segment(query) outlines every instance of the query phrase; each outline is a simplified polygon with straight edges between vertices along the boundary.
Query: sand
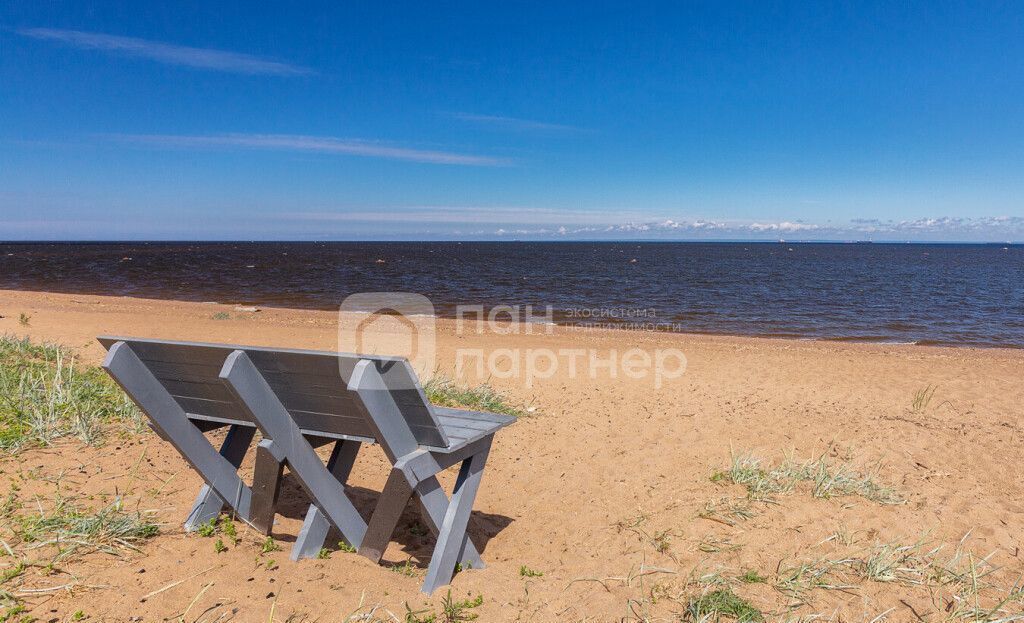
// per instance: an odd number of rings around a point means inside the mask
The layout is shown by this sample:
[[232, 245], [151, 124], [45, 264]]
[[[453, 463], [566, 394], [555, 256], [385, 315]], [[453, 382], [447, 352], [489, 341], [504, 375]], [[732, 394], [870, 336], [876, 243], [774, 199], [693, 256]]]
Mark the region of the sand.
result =
[[[966, 534], [964, 548], [1002, 568], [985, 579], [1008, 589], [1024, 571], [1020, 550], [1024, 514], [1021, 406], [1024, 402], [1024, 350], [970, 349], [634, 332], [533, 328], [535, 334], [458, 333], [454, 321], [438, 321], [438, 369], [453, 376], [457, 349], [593, 349], [603, 358], [612, 350], [674, 348], [687, 355], [687, 373], [656, 388], [653, 379], [570, 372], [564, 367], [527, 387], [522, 379], [491, 378], [491, 384], [534, 412], [497, 436], [470, 527], [488, 567], [457, 574], [450, 589], [454, 598], [482, 595], [481, 621], [591, 621], [674, 620], [691, 598], [723, 587], [710, 584], [708, 574], [716, 574], [774, 621], [821, 614], [826, 621], [937, 620], [960, 606], [935, 587], [869, 580], [850, 572], [845, 590], [811, 589], [800, 602], [774, 586], [785, 570], [802, 562], [867, 557], [879, 543], [941, 543], [948, 558]], [[124, 495], [131, 508], [155, 509], [163, 530], [137, 554], [116, 557], [97, 553], [68, 566], [72, 575], [33, 578], [33, 586], [77, 586], [26, 597], [31, 614], [41, 620], [64, 620], [80, 609], [93, 620], [173, 620], [238, 621], [343, 621], [361, 606], [386, 621], [388, 610], [403, 620], [406, 607], [439, 609], [444, 590], [430, 598], [418, 592], [432, 539], [415, 533], [415, 514], [409, 511], [384, 559], [398, 565], [412, 558], [413, 577], [341, 551], [324, 560], [288, 561], [286, 549], [298, 531], [307, 501], [297, 484], [287, 481], [274, 537], [286, 550], [261, 556], [259, 535], [243, 529], [241, 542], [216, 555], [211, 539], [184, 533], [181, 523], [201, 482], [171, 447], [152, 435], [110, 439], [98, 449], [70, 440], [0, 460], [4, 480], [31, 473], [25, 482], [44, 498], [59, 486], [66, 495]], [[232, 306], [93, 296], [0, 291], [0, 332], [60, 342], [78, 349], [85, 361], [98, 364], [104, 353], [93, 337], [102, 333], [321, 349], [337, 348], [336, 313], [278, 309], [238, 312]], [[856, 496], [815, 498], [807, 484], [750, 507], [755, 514], [744, 521], [702, 517], [711, 501], [745, 498], [745, 488], [709, 477], [729, 464], [731, 454], [749, 451], [778, 463], [789, 453], [802, 459], [825, 455], [836, 465], [877, 472], [875, 479], [899, 492], [905, 503], [887, 506]], [[352, 479], [357, 503], [368, 510], [387, 473], [379, 448], [362, 452]], [[937, 389], [927, 406], [913, 409], [914, 394], [929, 385]], [[756, 569], [768, 582], [743, 584], [735, 576]], [[19, 313], [30, 315], [29, 327], [19, 324]], [[523, 577], [523, 566], [544, 575]]]

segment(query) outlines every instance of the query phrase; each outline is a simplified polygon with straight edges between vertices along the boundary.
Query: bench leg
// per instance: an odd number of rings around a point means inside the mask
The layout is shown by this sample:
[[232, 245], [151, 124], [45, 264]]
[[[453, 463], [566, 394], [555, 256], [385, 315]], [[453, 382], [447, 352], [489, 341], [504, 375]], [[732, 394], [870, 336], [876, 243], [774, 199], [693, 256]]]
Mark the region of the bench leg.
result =
[[[196, 500], [188, 515], [184, 526], [186, 531], [195, 531], [203, 524], [217, 518], [228, 504], [205, 483], [201, 488]], [[233, 466], [237, 468], [241, 463], [254, 436], [255, 428], [231, 425], [220, 449], [220, 453]]]
[[[464, 556], [466, 552], [471, 550], [476, 553], [466, 532], [474, 501], [477, 494], [489, 449], [485, 450], [466, 459], [461, 466], [451, 501], [440, 523], [436, 546], [431, 558], [426, 578], [422, 587], [422, 591], [429, 594], [439, 587], [450, 583], [456, 565]], [[462, 564], [473, 564], [468, 562]]]
[[375, 507], [358, 553], [374, 562], [379, 563], [394, 532], [401, 515], [408, 503], [413, 491], [402, 469], [393, 468]]
[[251, 525], [265, 535], [271, 535], [284, 465], [274, 457], [270, 448], [272, 441], [264, 440], [257, 445], [252, 490]]
[[[303, 526], [290, 553], [290, 558], [294, 560], [316, 557], [323, 547], [330, 528], [330, 523], [325, 514], [319, 509], [314, 501], [308, 509]], [[348, 440], [341, 440], [336, 443], [327, 465], [328, 469], [342, 485], [347, 481], [352, 469], [360, 447], [360, 442]]]

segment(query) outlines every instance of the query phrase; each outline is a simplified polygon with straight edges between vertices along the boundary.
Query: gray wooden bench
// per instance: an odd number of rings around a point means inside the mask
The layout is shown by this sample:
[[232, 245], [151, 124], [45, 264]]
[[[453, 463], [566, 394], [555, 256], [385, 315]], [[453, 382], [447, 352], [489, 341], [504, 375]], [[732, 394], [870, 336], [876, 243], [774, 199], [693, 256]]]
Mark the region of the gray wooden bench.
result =
[[[379, 563], [409, 499], [417, 500], [425, 522], [437, 539], [422, 589], [428, 593], [449, 582], [458, 563], [464, 568], [483, 568], [482, 560], [465, 531], [495, 432], [515, 421], [511, 416], [438, 407], [430, 404], [407, 360], [393, 357], [104, 336], [98, 339], [109, 352], [102, 366], [140, 407], [159, 436], [173, 445], [205, 481], [185, 524], [191, 531], [228, 509], [267, 535], [272, 529], [283, 468], [287, 466], [313, 500], [291, 553], [292, 560], [315, 556], [323, 546], [331, 524], [337, 527], [345, 541], [363, 555]], [[368, 523], [358, 512], [343, 489], [361, 445], [377, 442], [393, 466]], [[252, 485], [246, 484], [237, 472], [258, 428], [264, 438], [257, 444]], [[437, 473], [461, 463], [451, 501], [437, 480]], [[214, 448], [203, 432], [225, 427], [229, 429], [219, 450]], [[314, 448], [334, 443], [326, 466]]]

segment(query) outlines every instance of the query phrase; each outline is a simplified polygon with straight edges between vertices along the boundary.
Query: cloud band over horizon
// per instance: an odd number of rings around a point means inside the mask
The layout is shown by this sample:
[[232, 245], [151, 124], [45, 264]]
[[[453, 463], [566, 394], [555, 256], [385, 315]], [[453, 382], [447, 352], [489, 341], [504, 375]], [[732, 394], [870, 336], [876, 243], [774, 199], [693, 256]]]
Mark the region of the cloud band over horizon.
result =
[[[268, 217], [311, 222], [400, 222], [448, 226], [447, 233], [455, 237], [475, 236], [505, 238], [522, 237], [533, 239], [623, 239], [698, 240], [803, 240], [958, 241], [997, 242], [1024, 241], [1024, 217], [1012, 216], [968, 217], [929, 217], [903, 220], [853, 219], [843, 222], [811, 222], [800, 220], [782, 220], [778, 221], [694, 219], [679, 220], [632, 215], [631, 220], [616, 219], [614, 214], [582, 211], [516, 207], [418, 207], [403, 207], [401, 211], [365, 210], [279, 213]], [[392, 218], [381, 218], [383, 213], [390, 214]]]
[[[408, 240], [412, 239], [466, 241], [473, 240], [592, 241], [724, 241], [851, 242], [855, 241], [910, 242], [1024, 243], [1024, 217], [1010, 216], [982, 217], [946, 217], [899, 220], [854, 219], [850, 221], [823, 224], [795, 221], [638, 220], [624, 223], [572, 211], [562, 212], [564, 225], [557, 224], [558, 210], [522, 208], [420, 207], [374, 208], [313, 212], [280, 212], [249, 216], [250, 231], [261, 235], [238, 237], [234, 216], [217, 217], [219, 210], [208, 208], [201, 240]], [[140, 229], [128, 224], [134, 221], [111, 214], [91, 219], [48, 219], [26, 213], [23, 217], [0, 219], [0, 240], [78, 239], [126, 239], [179, 240], [188, 228], [180, 219], [154, 219]], [[7, 203], [0, 193], [0, 207]], [[39, 236], [42, 231], [50, 232], [50, 236]]]

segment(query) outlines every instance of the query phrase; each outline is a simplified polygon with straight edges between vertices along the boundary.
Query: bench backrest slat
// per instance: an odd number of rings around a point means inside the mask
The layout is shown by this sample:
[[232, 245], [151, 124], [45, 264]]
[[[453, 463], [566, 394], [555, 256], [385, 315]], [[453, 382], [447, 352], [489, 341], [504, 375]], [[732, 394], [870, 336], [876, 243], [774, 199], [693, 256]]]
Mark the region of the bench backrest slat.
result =
[[393, 357], [215, 344], [140, 339], [103, 336], [97, 339], [108, 349], [116, 342], [124, 341], [188, 414], [238, 422], [251, 422], [249, 417], [220, 379], [219, 374], [226, 358], [234, 350], [242, 350], [248, 356], [302, 430], [364, 438], [375, 437], [362, 401], [346, 384], [359, 360], [370, 360], [386, 379], [390, 392], [418, 443], [426, 447], [447, 448], [449, 443], [411, 367], [405, 359]]

